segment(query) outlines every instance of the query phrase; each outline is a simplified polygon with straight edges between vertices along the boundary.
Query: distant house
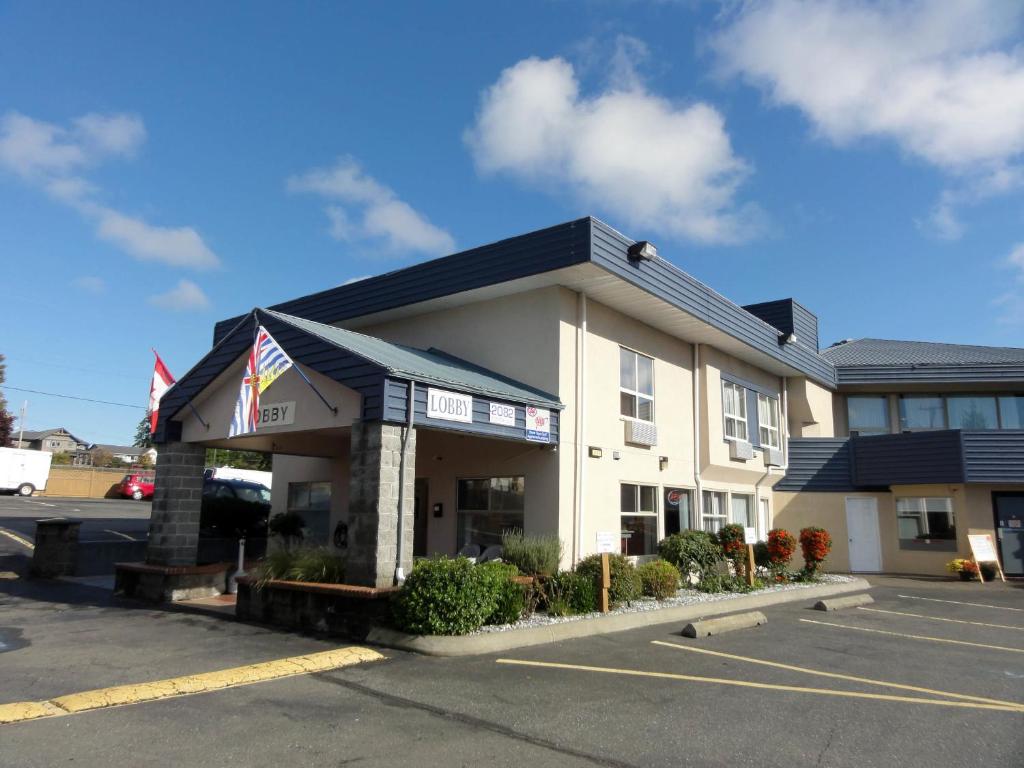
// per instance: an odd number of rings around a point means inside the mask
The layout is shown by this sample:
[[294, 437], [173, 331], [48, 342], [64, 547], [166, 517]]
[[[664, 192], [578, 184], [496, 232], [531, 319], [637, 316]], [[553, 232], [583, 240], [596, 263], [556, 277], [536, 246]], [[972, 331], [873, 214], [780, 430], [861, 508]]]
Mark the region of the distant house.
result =
[[143, 456], [147, 458], [150, 464], [155, 464], [157, 450], [151, 447], [149, 448], [134, 446], [128, 446], [108, 444], [93, 444], [88, 448], [88, 453], [93, 456], [99, 453], [108, 454], [114, 458], [129, 464], [134, 464], [140, 462]]
[[25, 430], [18, 438], [19, 433], [16, 432], [13, 441], [15, 447], [36, 450], [40, 450], [52, 453], [64, 453], [75, 454], [87, 451], [88, 443], [72, 434], [64, 428], [60, 427], [51, 429], [36, 431]]

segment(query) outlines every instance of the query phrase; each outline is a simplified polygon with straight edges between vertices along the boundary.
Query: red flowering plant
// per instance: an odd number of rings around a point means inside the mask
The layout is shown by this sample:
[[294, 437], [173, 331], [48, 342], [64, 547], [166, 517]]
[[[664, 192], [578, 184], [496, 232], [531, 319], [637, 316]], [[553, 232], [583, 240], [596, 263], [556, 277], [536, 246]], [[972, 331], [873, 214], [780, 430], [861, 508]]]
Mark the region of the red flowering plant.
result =
[[768, 532], [766, 545], [769, 559], [769, 568], [776, 581], [787, 581], [786, 569], [796, 549], [796, 539], [786, 529], [773, 529]]
[[747, 547], [745, 543], [744, 527], [738, 524], [728, 524], [718, 531], [718, 538], [724, 555], [733, 562], [737, 575], [744, 574], [747, 566]]
[[812, 576], [818, 573], [822, 563], [830, 552], [832, 544], [831, 538], [827, 531], [821, 528], [813, 527], [808, 527], [801, 530], [799, 538], [802, 552], [805, 563], [805, 573]]

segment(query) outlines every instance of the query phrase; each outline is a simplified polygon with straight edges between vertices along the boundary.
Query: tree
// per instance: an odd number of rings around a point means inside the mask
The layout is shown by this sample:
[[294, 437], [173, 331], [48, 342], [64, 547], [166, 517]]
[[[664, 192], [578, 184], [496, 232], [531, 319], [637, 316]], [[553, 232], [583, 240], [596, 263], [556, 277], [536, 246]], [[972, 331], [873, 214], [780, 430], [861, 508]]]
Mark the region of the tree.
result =
[[114, 466], [114, 458], [112, 454], [101, 449], [95, 449], [90, 451], [92, 462], [92, 466], [97, 467], [107, 467]]
[[[9, 447], [13, 444], [12, 439], [14, 416], [7, 409], [7, 403], [2, 389], [0, 389], [0, 447]], [[0, 387], [6, 382], [6, 370], [5, 357], [0, 353]]]
[[72, 465], [72, 455], [66, 452], [53, 453], [51, 459], [51, 464], [55, 466], [62, 465]]
[[271, 454], [249, 451], [207, 448], [205, 461], [207, 466], [226, 466], [241, 469], [249, 469], [265, 471], [271, 471], [272, 459]]
[[137, 426], [133, 446], [138, 447], [149, 448], [153, 446], [152, 436], [150, 430], [150, 418], [147, 413], [141, 420]]

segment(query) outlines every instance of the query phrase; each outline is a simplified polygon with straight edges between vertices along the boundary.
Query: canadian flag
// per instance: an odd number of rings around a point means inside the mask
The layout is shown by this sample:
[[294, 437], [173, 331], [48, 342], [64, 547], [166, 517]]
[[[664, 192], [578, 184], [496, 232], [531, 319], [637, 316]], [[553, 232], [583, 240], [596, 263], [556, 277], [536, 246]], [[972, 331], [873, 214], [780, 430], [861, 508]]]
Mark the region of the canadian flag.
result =
[[150, 419], [150, 426], [151, 434], [155, 433], [158, 421], [159, 402], [164, 393], [175, 383], [175, 379], [169, 372], [154, 348], [155, 366], [150, 389], [148, 411]]

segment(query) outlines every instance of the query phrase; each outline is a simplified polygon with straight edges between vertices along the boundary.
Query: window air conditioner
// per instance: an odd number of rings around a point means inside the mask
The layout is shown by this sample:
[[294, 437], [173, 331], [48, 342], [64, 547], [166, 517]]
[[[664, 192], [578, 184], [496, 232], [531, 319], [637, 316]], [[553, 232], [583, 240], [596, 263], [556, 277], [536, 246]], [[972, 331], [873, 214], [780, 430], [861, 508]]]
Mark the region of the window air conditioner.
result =
[[746, 441], [732, 440], [729, 443], [729, 452], [730, 458], [745, 461], [753, 458], [753, 448], [752, 444]]
[[624, 421], [625, 429], [625, 442], [631, 444], [647, 446], [653, 446], [657, 445], [657, 429], [654, 424], [647, 422], [628, 420]]
[[784, 460], [784, 458], [782, 450], [777, 448], [770, 448], [766, 447], [764, 450], [765, 456], [765, 462], [767, 466], [782, 467]]

